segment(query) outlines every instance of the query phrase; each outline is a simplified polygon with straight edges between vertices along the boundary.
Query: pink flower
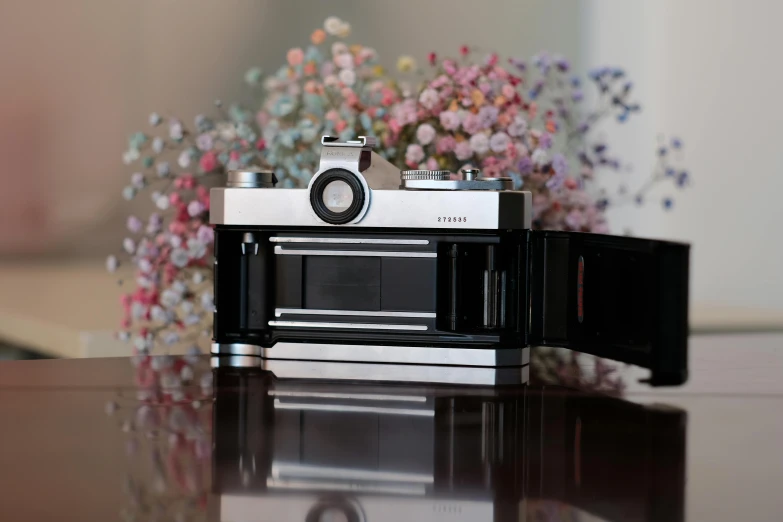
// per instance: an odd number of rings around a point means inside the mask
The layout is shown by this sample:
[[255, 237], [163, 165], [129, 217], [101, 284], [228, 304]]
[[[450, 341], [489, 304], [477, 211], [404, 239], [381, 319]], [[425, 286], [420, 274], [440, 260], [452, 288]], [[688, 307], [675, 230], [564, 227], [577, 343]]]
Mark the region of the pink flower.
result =
[[506, 151], [507, 148], [511, 141], [508, 135], [504, 132], [497, 132], [491, 136], [489, 142], [489, 146], [492, 151], [496, 153], [500, 153]]
[[455, 63], [451, 60], [444, 60], [443, 65], [444, 70], [448, 75], [453, 76], [454, 76], [457, 71], [457, 68]]
[[343, 131], [347, 126], [347, 122], [344, 120], [339, 120], [335, 125], [335, 129], [338, 133]]
[[388, 124], [389, 128], [394, 134], [398, 134], [401, 130], [402, 126], [400, 124], [396, 119], [393, 118], [389, 120]]
[[586, 219], [584, 215], [579, 209], [574, 209], [566, 215], [565, 220], [566, 225], [570, 228], [577, 231], [582, 229], [582, 227], [586, 225]]
[[501, 89], [501, 93], [505, 98], [509, 99], [509, 100], [513, 98], [516, 93], [516, 91], [512, 85], [508, 84], [504, 84]]
[[304, 56], [302, 49], [298, 48], [293, 48], [288, 51], [286, 56], [288, 61], [289, 65], [293, 66], [297, 66], [301, 64], [303, 60]]
[[478, 87], [482, 93], [486, 95], [490, 93], [492, 91], [492, 87], [490, 83], [488, 82], [480, 82]]
[[198, 201], [194, 200], [189, 203], [187, 207], [187, 212], [191, 217], [195, 217], [199, 215], [205, 211], [204, 206]]
[[354, 65], [353, 56], [349, 53], [342, 53], [334, 56], [333, 61], [339, 68], [344, 69], [353, 69]]
[[444, 154], [453, 151], [456, 145], [456, 141], [454, 137], [450, 136], [446, 136], [439, 139], [436, 144], [436, 152], [439, 154]]
[[430, 157], [426, 162], [426, 166], [427, 170], [438, 170], [439, 166], [437, 160], [435, 160], [435, 158]]
[[202, 156], [199, 162], [202, 171], [206, 173], [211, 172], [217, 167], [217, 157], [214, 151], [209, 151]]
[[209, 244], [214, 241], [214, 230], [211, 226], [203, 225], [198, 228], [196, 234], [196, 238], [200, 241], [204, 243]]
[[419, 97], [419, 103], [428, 110], [432, 110], [439, 102], [439, 97], [438, 92], [431, 88], [428, 88], [423, 91]]
[[450, 82], [450, 80], [448, 76], [442, 74], [432, 81], [430, 82], [430, 86], [434, 89], [438, 89], [446, 85]]
[[482, 129], [482, 125], [480, 120], [478, 116], [472, 113], [468, 113], [462, 123], [462, 126], [466, 133], [473, 135], [478, 132]]
[[421, 146], [417, 144], [409, 144], [406, 150], [405, 159], [407, 164], [412, 165], [410, 164], [416, 165], [424, 159], [424, 152]]
[[263, 138], [259, 138], [256, 142], [255, 144], [255, 148], [260, 151], [263, 151], [266, 147], [266, 143], [264, 139]]
[[178, 192], [174, 192], [169, 195], [169, 200], [171, 205], [176, 205], [182, 202], [180, 194]]
[[456, 144], [454, 151], [456, 156], [459, 161], [464, 161], [472, 157], [473, 153], [470, 143], [466, 141], [463, 141]]
[[381, 105], [387, 107], [391, 105], [396, 100], [396, 95], [393, 89], [386, 87], [382, 91]]
[[338, 120], [339, 120], [340, 116], [338, 111], [334, 109], [331, 109], [326, 113], [325, 118], [330, 121], [334, 122]]
[[177, 189], [192, 189], [195, 185], [195, 181], [193, 175], [188, 173], [184, 173], [175, 180], [174, 184]]
[[485, 61], [486, 65], [489, 66], [494, 67], [498, 62], [498, 55], [495, 53], [490, 53], [492, 54], [488, 55]]
[[436, 61], [437, 61], [437, 57], [436, 53], [432, 52], [431, 51], [428, 55], [428, 60], [430, 64], [431, 65], [435, 65]]
[[448, 131], [453, 131], [459, 128], [460, 122], [459, 117], [456, 112], [452, 111], [442, 111], [439, 116], [440, 122], [444, 129]]
[[425, 123], [420, 125], [417, 129], [416, 134], [417, 141], [422, 145], [428, 145], [432, 142], [435, 137], [436, 133], [434, 127], [428, 123]]

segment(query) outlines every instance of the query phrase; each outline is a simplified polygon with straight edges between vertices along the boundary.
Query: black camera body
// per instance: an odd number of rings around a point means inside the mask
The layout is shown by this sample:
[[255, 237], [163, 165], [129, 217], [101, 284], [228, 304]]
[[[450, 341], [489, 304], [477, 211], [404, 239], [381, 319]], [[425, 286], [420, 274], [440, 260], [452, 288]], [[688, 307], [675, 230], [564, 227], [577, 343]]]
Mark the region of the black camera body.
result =
[[[373, 152], [371, 139], [343, 142], [324, 137], [320, 167], [307, 189], [276, 189], [273, 173], [248, 171], [230, 173], [227, 187], [211, 189], [211, 219], [215, 227], [215, 312], [213, 354], [327, 362], [426, 365], [514, 370], [527, 365], [530, 345], [561, 346], [650, 368], [653, 385], [677, 385], [687, 379], [688, 291], [689, 246], [684, 244], [604, 235], [531, 230], [531, 193], [512, 190], [510, 179], [477, 177], [477, 171], [466, 171], [460, 180], [443, 171], [401, 171]], [[356, 378], [383, 373], [367, 367]], [[502, 382], [495, 371], [489, 381]]]

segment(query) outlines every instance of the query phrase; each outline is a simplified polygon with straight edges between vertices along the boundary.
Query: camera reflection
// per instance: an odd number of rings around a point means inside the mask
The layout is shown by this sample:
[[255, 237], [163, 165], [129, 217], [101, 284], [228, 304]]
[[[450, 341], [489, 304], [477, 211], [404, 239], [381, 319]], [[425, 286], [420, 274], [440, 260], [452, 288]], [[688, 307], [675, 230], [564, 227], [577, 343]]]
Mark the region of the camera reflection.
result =
[[395, 385], [328, 384], [298, 380], [281, 380], [258, 368], [221, 368], [215, 369], [215, 400], [213, 414], [213, 511], [221, 520], [335, 522], [413, 521], [632, 520], [684, 520], [685, 412], [662, 406], [641, 405], [616, 396], [537, 382], [493, 389]]

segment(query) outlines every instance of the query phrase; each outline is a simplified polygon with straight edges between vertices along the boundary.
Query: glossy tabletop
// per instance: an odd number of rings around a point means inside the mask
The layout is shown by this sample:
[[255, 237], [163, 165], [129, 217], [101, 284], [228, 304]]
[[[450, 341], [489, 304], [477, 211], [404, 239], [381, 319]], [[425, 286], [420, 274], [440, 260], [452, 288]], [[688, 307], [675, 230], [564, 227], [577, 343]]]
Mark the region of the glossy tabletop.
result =
[[695, 337], [691, 339], [691, 379], [681, 388], [653, 389], [640, 382], [644, 371], [564, 351], [533, 351], [528, 383], [500, 388], [324, 382], [280, 379], [258, 368], [214, 368], [210, 357], [25, 361], [0, 363], [0, 508], [1, 520], [168, 520], [354, 522], [364, 521], [725, 520], [779, 520], [783, 509], [783, 336], [776, 334]]

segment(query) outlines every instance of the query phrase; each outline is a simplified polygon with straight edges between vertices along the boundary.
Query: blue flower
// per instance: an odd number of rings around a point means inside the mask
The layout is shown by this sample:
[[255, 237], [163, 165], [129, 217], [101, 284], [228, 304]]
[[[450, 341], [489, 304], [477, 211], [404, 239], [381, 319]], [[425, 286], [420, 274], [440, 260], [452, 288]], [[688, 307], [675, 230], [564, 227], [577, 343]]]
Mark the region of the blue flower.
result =
[[559, 56], [555, 58], [555, 64], [558, 69], [562, 72], [566, 72], [570, 69], [570, 65], [569, 61], [565, 58], [561, 56]]
[[511, 171], [513, 172], [508, 172], [508, 176], [512, 178], [513, 182], [513, 190], [517, 190], [521, 189], [524, 185], [524, 181], [519, 173], [515, 172]]
[[244, 78], [246, 83], [252, 86], [256, 86], [260, 83], [262, 76], [262, 69], [259, 67], [252, 67], [246, 72]]
[[583, 91], [580, 89], [574, 89], [572, 92], [572, 100], [575, 102], [579, 102], [583, 100], [584, 96]]
[[668, 177], [673, 177], [676, 175], [676, 171], [674, 168], [670, 167], [666, 169], [665, 174]]
[[667, 151], [668, 152], [666, 147], [660, 147], [658, 150], [658, 155], [661, 157], [663, 157], [667, 155]]
[[611, 74], [613, 78], [620, 78], [624, 76], [625, 76], [625, 72], [623, 69], [619, 68], [614, 68], [611, 70]]
[[300, 134], [294, 129], [287, 129], [279, 134], [278, 140], [281, 145], [286, 148], [293, 149], [298, 138]]
[[248, 120], [250, 116], [249, 112], [243, 109], [240, 105], [236, 104], [232, 104], [229, 108], [229, 115], [232, 120], [236, 122], [244, 122]]
[[597, 208], [600, 210], [604, 210], [608, 207], [610, 202], [607, 198], [600, 198], [596, 203]]
[[194, 122], [197, 128], [198, 132], [203, 133], [211, 130], [214, 128], [214, 124], [211, 119], [202, 114], [200, 114], [195, 117]]
[[687, 171], [681, 171], [677, 176], [676, 182], [677, 186], [682, 188], [683, 187], [687, 185], [689, 180], [689, 176]]
[[312, 61], [319, 62], [323, 61], [323, 55], [317, 47], [310, 45], [305, 52], [304, 59], [305, 62]]
[[676, 138], [672, 138], [671, 143], [672, 148], [677, 149], [683, 148], [682, 147], [682, 142], [680, 139], [675, 137]]
[[639, 205], [643, 204], [643, 196], [641, 195], [637, 195], [635, 198], [635, 202]]
[[557, 153], [553, 155], [553, 156], [551, 165], [556, 174], [564, 177], [568, 173], [569, 167], [567, 159], [561, 153]]
[[662, 202], [664, 209], [669, 210], [673, 207], [673, 201], [672, 199], [667, 197], [668, 198], [664, 198]]
[[625, 123], [627, 120], [629, 115], [628, 111], [624, 111], [617, 116], [617, 119], [619, 123]]
[[251, 153], [245, 153], [240, 156], [240, 163], [244, 166], [251, 164], [255, 158], [255, 154]]
[[344, 129], [339, 135], [340, 139], [344, 141], [352, 140], [356, 138], [355, 131], [352, 127], [349, 126]]
[[129, 140], [129, 148], [138, 150], [148, 139], [144, 133], [140, 132], [135, 132], [137, 133], [132, 134]]
[[386, 110], [382, 108], [377, 108], [376, 111], [376, 117], [379, 118], [383, 117], [386, 113]]
[[360, 122], [363, 128], [368, 131], [372, 129], [372, 120], [370, 116], [366, 112], [362, 112], [360, 116]]
[[257, 137], [253, 130], [248, 124], [244, 123], [239, 123], [236, 128], [237, 134], [241, 139], [251, 142], [255, 142]]
[[581, 79], [577, 76], [573, 76], [571, 79], [571, 83], [572, 87], [576, 88], [581, 86]]
[[521, 176], [525, 176], [531, 174], [533, 171], [533, 162], [529, 156], [524, 156], [518, 161], [517, 167]]
[[297, 126], [302, 140], [307, 143], [311, 143], [317, 139], [318, 133], [318, 128], [312, 120], [308, 118], [304, 118], [300, 120]]
[[271, 110], [272, 115], [278, 117], [283, 117], [288, 115], [293, 112], [296, 106], [295, 100], [291, 96], [287, 95], [284, 95], [277, 99], [273, 106]]

